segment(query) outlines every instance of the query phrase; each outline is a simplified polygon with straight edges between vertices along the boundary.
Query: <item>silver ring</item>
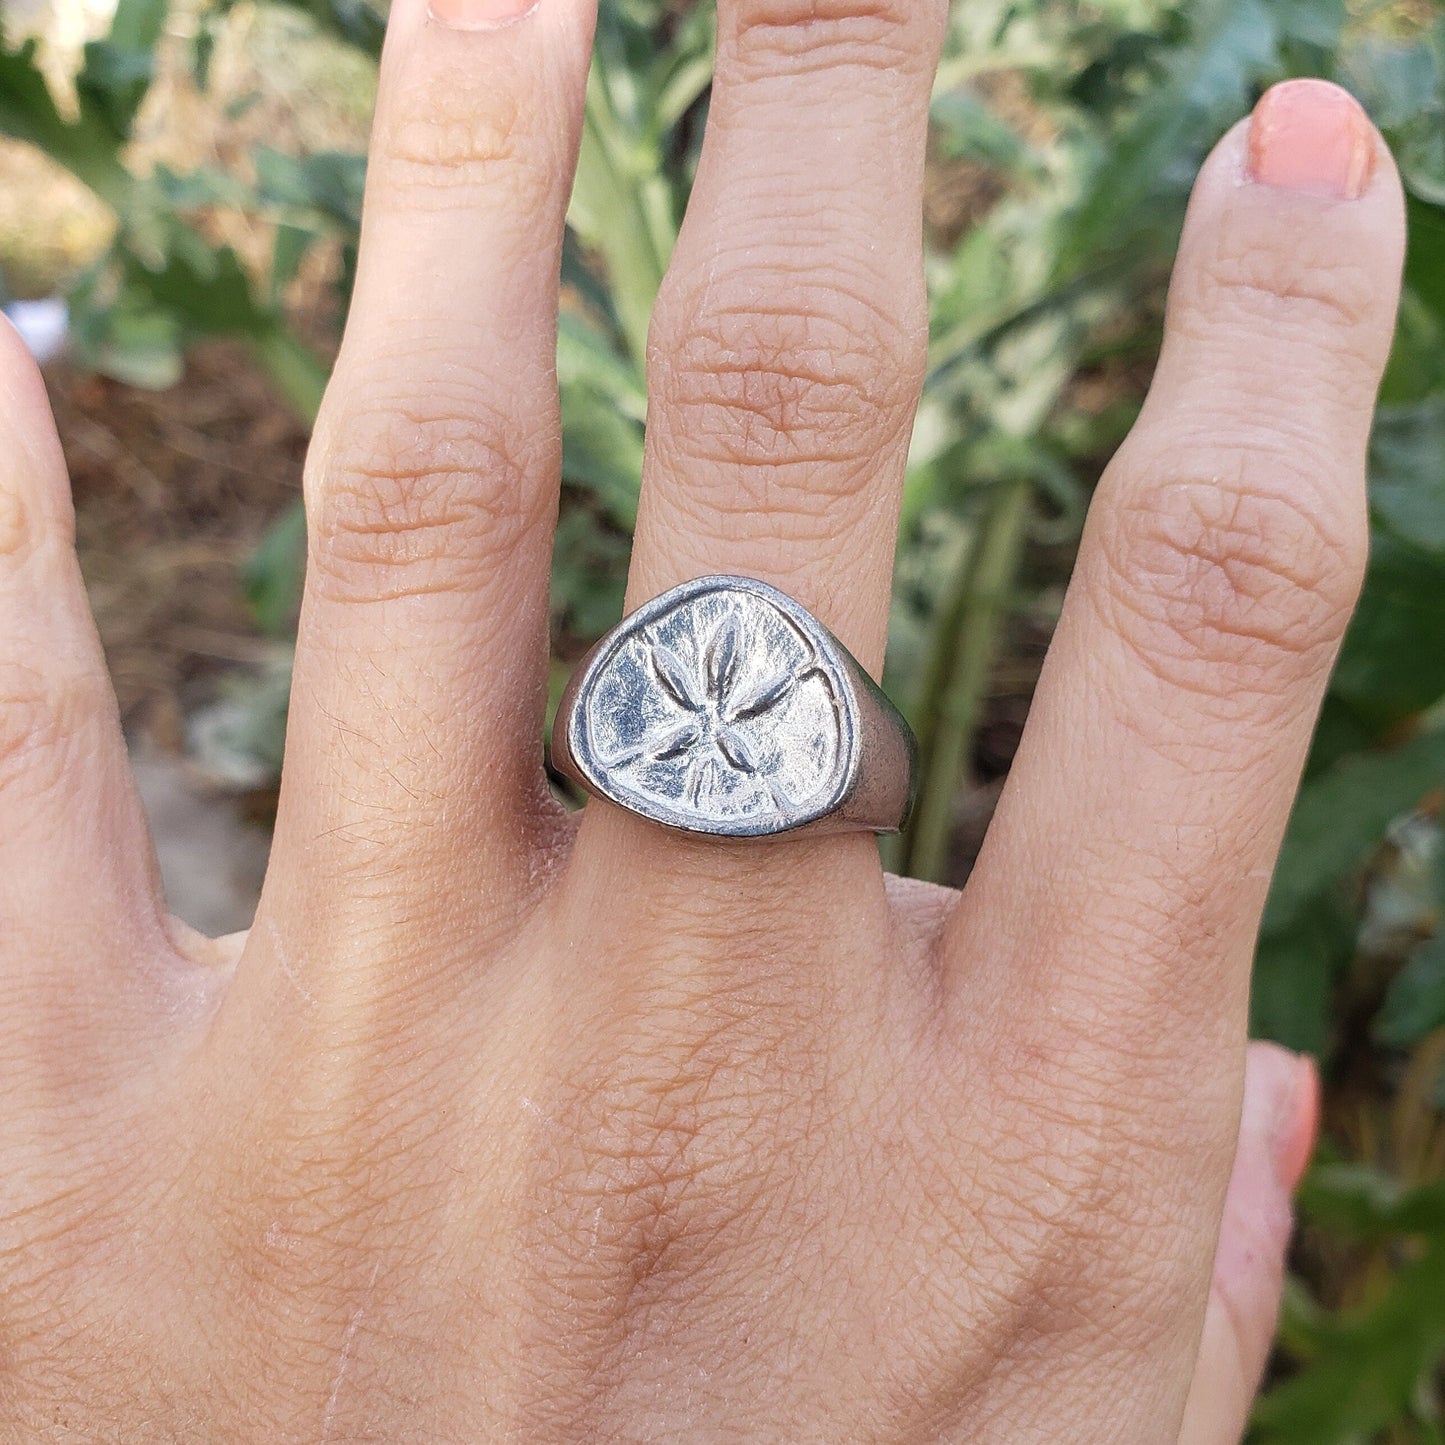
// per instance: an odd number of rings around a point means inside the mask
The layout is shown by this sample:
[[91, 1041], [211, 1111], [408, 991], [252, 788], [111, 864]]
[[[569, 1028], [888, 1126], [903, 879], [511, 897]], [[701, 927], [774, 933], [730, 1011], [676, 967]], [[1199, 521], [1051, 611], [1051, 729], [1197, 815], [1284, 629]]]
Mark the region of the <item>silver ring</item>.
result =
[[770, 585], [742, 577], [713, 575], [688, 582], [648, 602], [605, 636], [580, 663], [562, 696], [553, 733], [553, 767], [588, 791], [664, 826], [693, 833], [736, 838], [757, 838], [795, 832], [896, 831], [904, 825], [911, 805], [916, 744], [906, 722], [847, 649], [802, 606]]

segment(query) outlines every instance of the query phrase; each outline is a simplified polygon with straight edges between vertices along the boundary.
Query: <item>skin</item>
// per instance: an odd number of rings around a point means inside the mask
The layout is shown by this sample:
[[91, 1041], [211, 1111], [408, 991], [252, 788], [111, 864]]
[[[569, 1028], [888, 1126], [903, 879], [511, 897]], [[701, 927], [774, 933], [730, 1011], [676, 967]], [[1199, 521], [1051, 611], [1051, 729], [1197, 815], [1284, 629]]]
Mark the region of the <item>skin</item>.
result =
[[[1292, 1186], [1314, 1130], [1309, 1070], [1277, 1048], [1245, 1052], [1248, 968], [1261, 905], [1324, 685], [1365, 562], [1364, 447], [1395, 305], [1404, 225], [1395, 171], [1375, 134], [1356, 201], [1251, 179], [1242, 122], [1204, 166], [1181, 246], [1160, 368], [1142, 417], [1102, 483], [1016, 768], [965, 894], [885, 880], [867, 836], [735, 845], [673, 837], [604, 803], [570, 819], [548, 798], [539, 746], [560, 435], [552, 361], [562, 220], [577, 144], [592, 20], [583, 0], [545, 0], [516, 22], [456, 28], [395, 0], [383, 69], [355, 306], [306, 470], [311, 553], [272, 871], [250, 936], [209, 942], [166, 917], [70, 540], [69, 493], [41, 381], [12, 334], [0, 346], [0, 1439], [17, 1442], [960, 1441], [1236, 1441], [1273, 1331]], [[874, 670], [882, 662], [897, 500], [926, 342], [919, 227], [926, 104], [945, 13], [937, 0], [721, 0], [718, 82], [693, 204], [654, 319], [649, 444], [629, 603], [702, 572], [748, 572], [790, 591]]]

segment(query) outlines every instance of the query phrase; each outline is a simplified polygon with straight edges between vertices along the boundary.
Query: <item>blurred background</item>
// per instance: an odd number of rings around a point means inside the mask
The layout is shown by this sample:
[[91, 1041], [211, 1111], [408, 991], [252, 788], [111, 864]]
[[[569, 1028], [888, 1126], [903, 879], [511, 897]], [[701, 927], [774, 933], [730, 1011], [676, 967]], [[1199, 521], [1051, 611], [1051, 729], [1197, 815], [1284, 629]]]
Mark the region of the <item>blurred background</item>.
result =
[[[1280, 1344], [1252, 1436], [1261, 1442], [1445, 1442], [1445, 662], [1445, 9], [1440, 0], [971, 0], [957, 4], [934, 99], [927, 211], [933, 349], [904, 500], [887, 686], [922, 740], [922, 799], [908, 834], [887, 844], [891, 867], [958, 884], [966, 878], [1018, 739], [1094, 481], [1138, 409], [1158, 345], [1165, 282], [1190, 180], [1205, 151], [1270, 82], [1321, 73], [1351, 88], [1394, 144], [1409, 191], [1410, 244], [1404, 307], [1372, 450], [1373, 557], [1363, 601], [1335, 675], [1268, 909], [1255, 975], [1254, 1031], [1318, 1056], [1326, 1084], [1325, 1139], [1306, 1185]], [[304, 445], [347, 311], [385, 0], [0, 0], [0, 300], [43, 362], [74, 480], [80, 554], [177, 912], [215, 933], [247, 924], [268, 847], [305, 543], [298, 496]], [[582, 651], [619, 616], [641, 462], [646, 322], [688, 192], [708, 107], [713, 13], [693, 0], [603, 0], [580, 172], [570, 215], [559, 348], [566, 468], [553, 586], [553, 698]]]

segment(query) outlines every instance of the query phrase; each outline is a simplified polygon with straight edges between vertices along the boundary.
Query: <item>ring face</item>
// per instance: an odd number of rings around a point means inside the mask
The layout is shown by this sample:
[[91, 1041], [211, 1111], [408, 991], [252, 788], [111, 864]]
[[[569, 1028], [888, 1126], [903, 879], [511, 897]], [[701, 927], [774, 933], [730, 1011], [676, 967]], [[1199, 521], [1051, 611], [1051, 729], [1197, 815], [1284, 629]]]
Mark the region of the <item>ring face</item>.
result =
[[858, 760], [858, 716], [851, 685], [831, 637], [806, 611], [777, 590], [749, 579], [712, 577], [685, 584], [657, 598], [626, 619], [587, 666], [566, 724], [571, 757], [598, 793], [664, 825], [702, 833], [746, 837], [791, 831], [836, 809], [853, 784]]

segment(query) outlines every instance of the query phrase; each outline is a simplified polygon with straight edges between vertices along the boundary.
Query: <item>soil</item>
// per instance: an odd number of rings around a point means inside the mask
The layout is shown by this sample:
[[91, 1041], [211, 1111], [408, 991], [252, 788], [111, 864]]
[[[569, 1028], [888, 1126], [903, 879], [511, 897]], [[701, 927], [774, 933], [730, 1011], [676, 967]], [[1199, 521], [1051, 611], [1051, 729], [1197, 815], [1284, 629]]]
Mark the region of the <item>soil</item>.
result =
[[173, 746], [179, 739], [180, 720], [221, 666], [264, 662], [270, 647], [256, 626], [241, 585], [241, 571], [269, 524], [298, 497], [307, 429], [278, 404], [273, 390], [240, 347], [217, 343], [192, 353], [184, 384], [164, 392], [146, 391], [56, 365], [46, 374], [75, 494], [78, 551], [128, 731]]

